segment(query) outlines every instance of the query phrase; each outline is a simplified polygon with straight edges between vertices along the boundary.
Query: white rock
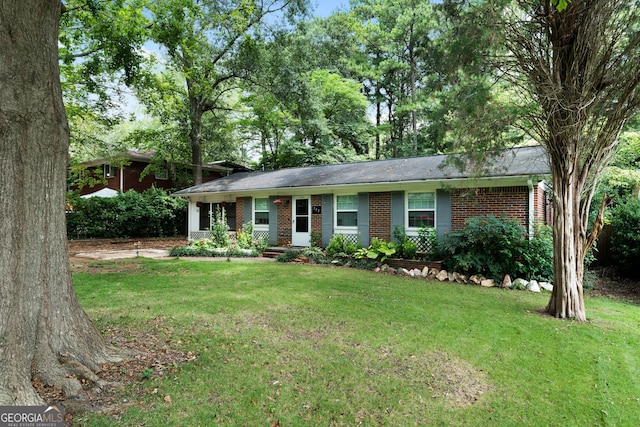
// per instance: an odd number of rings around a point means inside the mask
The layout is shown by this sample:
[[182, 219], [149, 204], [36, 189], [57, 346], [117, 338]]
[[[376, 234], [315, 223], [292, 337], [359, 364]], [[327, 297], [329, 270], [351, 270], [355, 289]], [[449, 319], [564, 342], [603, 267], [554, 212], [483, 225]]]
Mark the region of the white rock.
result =
[[437, 273], [436, 278], [437, 279], [440, 281], [444, 281], [448, 279], [448, 272], [445, 270], [441, 270], [441, 271]]
[[454, 279], [455, 281], [462, 284], [467, 283], [467, 279], [465, 275], [455, 272], [453, 273]]
[[512, 289], [518, 289], [523, 290], [527, 289], [528, 284], [529, 282], [524, 279], [520, 278], [518, 278], [514, 280], [512, 285]]
[[539, 284], [540, 288], [545, 290], [548, 291], [553, 291], [553, 285], [547, 282], [539, 282]]
[[472, 275], [469, 279], [469, 281], [476, 285], [480, 285], [482, 280], [483, 280], [483, 277], [479, 275]]
[[509, 288], [513, 285], [512, 284], [511, 278], [509, 274], [506, 274], [501, 284], [501, 287], [504, 288]]
[[425, 266], [422, 270], [421, 272], [421, 276], [424, 277], [428, 277], [429, 273], [429, 268]]
[[495, 283], [493, 279], [483, 279], [485, 280], [481, 280], [480, 285], [484, 287], [494, 287], [495, 285]]
[[535, 280], [531, 280], [528, 285], [527, 288], [528, 291], [533, 292], [537, 292], [535, 293], [541, 292], [540, 288], [537, 281]]

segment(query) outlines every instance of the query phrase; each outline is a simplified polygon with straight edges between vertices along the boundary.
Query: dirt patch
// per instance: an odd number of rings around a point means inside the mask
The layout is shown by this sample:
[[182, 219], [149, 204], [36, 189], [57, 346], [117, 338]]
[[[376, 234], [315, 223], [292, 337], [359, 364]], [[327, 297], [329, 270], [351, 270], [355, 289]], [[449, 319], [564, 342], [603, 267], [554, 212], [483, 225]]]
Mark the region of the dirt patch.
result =
[[622, 301], [629, 302], [640, 305], [640, 282], [618, 277], [611, 277], [606, 270], [599, 270], [595, 272], [597, 277], [594, 289], [588, 291], [587, 295], [601, 297], [610, 298]]
[[169, 249], [180, 246], [186, 245], [188, 242], [185, 236], [178, 236], [180, 237], [166, 238], [125, 239], [100, 239], [78, 240], [72, 240], [68, 241], [68, 245], [70, 257], [82, 252], [97, 251], [129, 250], [142, 249]]
[[468, 362], [441, 351], [435, 351], [424, 355], [413, 355], [409, 357], [400, 359], [394, 359], [393, 368], [393, 374], [407, 381], [414, 382], [416, 388], [427, 388], [432, 397], [443, 397], [446, 405], [452, 407], [465, 407], [473, 404], [484, 394], [490, 390], [490, 382], [485, 372], [474, 367]]
[[115, 328], [109, 328], [105, 333], [105, 340], [133, 355], [130, 359], [122, 362], [104, 364], [96, 374], [107, 386], [99, 387], [95, 384], [83, 381], [83, 390], [80, 399], [66, 400], [61, 391], [55, 388], [45, 385], [37, 379], [33, 379], [33, 384], [37, 392], [47, 404], [61, 403], [66, 409], [66, 425], [72, 425], [74, 420], [83, 412], [100, 413], [116, 417], [130, 405], [138, 403], [123, 400], [120, 391], [123, 387], [137, 383], [141, 383], [153, 377], [162, 377], [175, 372], [180, 366], [197, 358], [194, 353], [176, 350], [170, 341], [166, 341], [161, 338], [161, 334], [153, 332], [125, 331]]

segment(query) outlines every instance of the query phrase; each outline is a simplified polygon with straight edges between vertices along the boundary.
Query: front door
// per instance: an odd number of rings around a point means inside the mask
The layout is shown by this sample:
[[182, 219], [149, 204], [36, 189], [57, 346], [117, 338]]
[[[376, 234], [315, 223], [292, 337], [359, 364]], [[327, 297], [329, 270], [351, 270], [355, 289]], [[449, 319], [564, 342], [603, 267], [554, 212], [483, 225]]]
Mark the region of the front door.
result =
[[292, 227], [292, 246], [302, 246], [306, 247], [310, 246], [311, 236], [311, 205], [309, 197], [293, 197], [293, 204]]

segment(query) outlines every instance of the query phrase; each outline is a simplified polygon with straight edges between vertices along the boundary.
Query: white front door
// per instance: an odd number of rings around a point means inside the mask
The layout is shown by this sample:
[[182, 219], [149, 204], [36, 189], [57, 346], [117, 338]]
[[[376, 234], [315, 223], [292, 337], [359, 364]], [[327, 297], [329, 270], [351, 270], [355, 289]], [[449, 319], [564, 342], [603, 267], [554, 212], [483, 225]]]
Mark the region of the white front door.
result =
[[293, 204], [292, 227], [292, 246], [302, 246], [306, 247], [310, 246], [311, 238], [311, 205], [309, 197], [293, 197]]

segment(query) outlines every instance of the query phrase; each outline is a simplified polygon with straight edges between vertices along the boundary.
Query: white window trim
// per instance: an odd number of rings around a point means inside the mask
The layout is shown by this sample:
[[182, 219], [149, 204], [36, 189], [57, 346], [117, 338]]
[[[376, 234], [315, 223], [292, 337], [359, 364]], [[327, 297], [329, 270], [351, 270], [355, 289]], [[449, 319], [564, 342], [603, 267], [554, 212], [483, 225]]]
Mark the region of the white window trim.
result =
[[[333, 230], [336, 232], [349, 232], [353, 232], [357, 233], [358, 229], [358, 226], [338, 226], [338, 219], [337, 221], [338, 213], [338, 204], [337, 200], [339, 196], [354, 196], [358, 197], [358, 194], [350, 193], [346, 194], [334, 194], [334, 205], [333, 220], [335, 225]], [[358, 209], [355, 209], [356, 215], [358, 214]], [[343, 211], [346, 212], [354, 212], [352, 211]]]
[[433, 210], [434, 214], [434, 224], [432, 228], [435, 229], [437, 222], [437, 202], [436, 191], [405, 191], [405, 234], [412, 236], [418, 236], [419, 227], [409, 227], [409, 194], [424, 193], [430, 193], [434, 195], [434, 206]]
[[[256, 212], [265, 212], [269, 213], [269, 205], [270, 199], [267, 197], [257, 197], [252, 199], [252, 219], [254, 226], [254, 230], [263, 231], [269, 231], [269, 224], [257, 224], [256, 219]], [[258, 200], [259, 199], [266, 199], [267, 201], [267, 210], [256, 210], [256, 200]]]

